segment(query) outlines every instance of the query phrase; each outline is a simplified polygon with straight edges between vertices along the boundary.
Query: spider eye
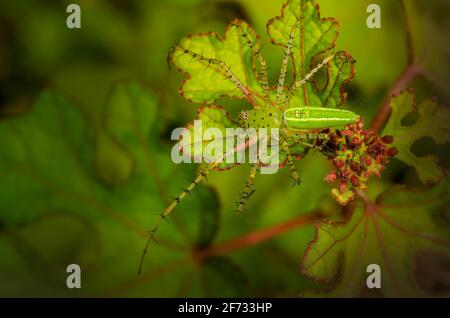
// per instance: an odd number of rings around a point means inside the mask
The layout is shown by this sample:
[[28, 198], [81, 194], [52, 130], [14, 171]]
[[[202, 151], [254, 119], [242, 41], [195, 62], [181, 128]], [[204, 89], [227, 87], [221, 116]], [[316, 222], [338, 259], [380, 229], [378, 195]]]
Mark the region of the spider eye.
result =
[[240, 117], [244, 120], [247, 120], [248, 119], [248, 115], [247, 111], [242, 111], [240, 115], [242, 116]]

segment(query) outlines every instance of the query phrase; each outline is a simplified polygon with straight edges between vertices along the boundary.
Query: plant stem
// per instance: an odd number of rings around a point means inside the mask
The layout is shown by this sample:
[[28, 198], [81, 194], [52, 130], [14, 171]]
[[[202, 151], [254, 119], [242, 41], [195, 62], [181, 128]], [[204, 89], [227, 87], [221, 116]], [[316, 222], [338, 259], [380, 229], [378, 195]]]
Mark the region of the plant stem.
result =
[[415, 60], [415, 55], [413, 43], [411, 26], [408, 17], [406, 10], [405, 0], [400, 0], [400, 2], [401, 10], [403, 15], [405, 32], [406, 38], [406, 42], [408, 58], [408, 64], [413, 64]]
[[393, 84], [388, 92], [383, 104], [370, 125], [370, 129], [377, 133], [381, 130], [388, 119], [391, 112], [390, 102], [393, 96], [399, 94], [415, 77], [424, 73], [420, 65], [415, 56], [411, 27], [406, 10], [406, 6], [404, 0], [399, 0], [403, 16], [405, 32], [408, 64]]
[[388, 118], [391, 112], [391, 108], [390, 103], [393, 96], [398, 94], [405, 89], [409, 82], [422, 73], [422, 68], [417, 64], [413, 63], [408, 65], [407, 66], [394, 83], [388, 92], [382, 106], [373, 120], [371, 124], [370, 129], [375, 132], [379, 132], [384, 125]]
[[251, 232], [238, 237], [212, 246], [205, 249], [196, 251], [194, 254], [194, 258], [199, 261], [203, 260], [212, 255], [221, 255], [232, 252], [258, 244], [285, 233], [296, 228], [314, 223], [322, 218], [322, 214], [319, 212], [313, 212], [311, 213], [298, 216], [286, 222], [264, 229]]

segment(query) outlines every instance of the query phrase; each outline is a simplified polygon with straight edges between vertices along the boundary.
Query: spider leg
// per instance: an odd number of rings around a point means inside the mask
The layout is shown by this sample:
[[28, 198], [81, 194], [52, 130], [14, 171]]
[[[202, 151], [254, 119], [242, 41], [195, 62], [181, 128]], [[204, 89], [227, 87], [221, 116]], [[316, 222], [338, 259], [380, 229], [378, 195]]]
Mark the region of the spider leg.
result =
[[236, 202], [237, 206], [236, 211], [239, 212], [244, 212], [246, 203], [250, 197], [254, 192], [253, 188], [256, 175], [259, 164], [260, 163], [256, 163], [251, 165], [251, 169], [246, 181], [244, 190], [240, 193], [240, 198], [238, 202]]
[[290, 167], [291, 172], [291, 176], [294, 182], [294, 186], [299, 185], [301, 181], [301, 180], [298, 173], [292, 156], [290, 151], [289, 146], [285, 138], [282, 141], [281, 139], [281, 144], [284, 152], [286, 153], [288, 166]]
[[[246, 148], [248, 147], [247, 143], [241, 144], [243, 145], [238, 145], [229, 151], [225, 152], [223, 156], [215, 161], [211, 163], [205, 168], [198, 171], [198, 175], [177, 197], [173, 198], [172, 202], [163, 212], [158, 214], [158, 218], [154, 228], [149, 232], [149, 237], [144, 248], [141, 258], [139, 266], [138, 274], [141, 273], [145, 257], [149, 248], [151, 242], [156, 240], [156, 234], [161, 225], [163, 221], [167, 221], [167, 218], [170, 214], [181, 201], [189, 194], [190, 194], [195, 187], [204, 180], [206, 180], [208, 174], [215, 169], [219, 167], [228, 156], [238, 151], [243, 147]], [[246, 196], [250, 197], [250, 194]]]
[[226, 80], [230, 80], [236, 87], [238, 89], [243, 93], [246, 98], [255, 108], [259, 107], [255, 98], [251, 92], [234, 74], [231, 70], [231, 67], [226, 65], [225, 63], [220, 60], [216, 58], [209, 58], [201, 54], [196, 53], [189, 50], [179, 45], [174, 48], [181, 52], [181, 56], [187, 54], [192, 57], [191, 61], [197, 61], [205, 65], [205, 70], [213, 66], [216, 66], [215, 70], [224, 75]]
[[306, 84], [306, 82], [324, 66], [329, 62], [335, 57], [335, 54], [331, 54], [331, 55], [324, 58], [321, 63], [320, 63], [315, 67], [302, 79], [295, 82], [292, 86], [292, 91], [294, 91], [299, 88]]
[[252, 51], [253, 55], [256, 59], [259, 65], [259, 70], [257, 70], [258, 74], [258, 79], [259, 83], [262, 87], [264, 92], [264, 100], [269, 101], [269, 95], [270, 87], [268, 81], [267, 69], [267, 65], [265, 60], [261, 53], [262, 46], [258, 49], [255, 41], [250, 38], [250, 34], [245, 32], [240, 24], [232, 23], [232, 25], [236, 27], [241, 33], [239, 36], [241, 37], [243, 45], [249, 47]]
[[277, 93], [276, 98], [277, 104], [279, 104], [282, 98], [283, 92], [285, 88], [284, 87], [288, 65], [289, 59], [292, 49], [294, 36], [297, 29], [297, 25], [293, 25], [291, 29], [290, 36], [289, 34], [289, 39], [286, 50], [284, 52], [284, 56], [280, 72], [277, 88]]
[[200, 170], [198, 175], [178, 196], [174, 197], [172, 203], [161, 213], [157, 214], [158, 218], [155, 225], [153, 229], [149, 231], [149, 237], [144, 248], [141, 258], [139, 266], [138, 274], [141, 273], [145, 257], [148, 251], [149, 246], [152, 241], [156, 241], [156, 234], [159, 229], [161, 225], [164, 221], [168, 221], [168, 217], [175, 208], [187, 195], [191, 193], [194, 188], [200, 183], [208, 177], [206, 176], [220, 164], [218, 163], [212, 163], [205, 169]]

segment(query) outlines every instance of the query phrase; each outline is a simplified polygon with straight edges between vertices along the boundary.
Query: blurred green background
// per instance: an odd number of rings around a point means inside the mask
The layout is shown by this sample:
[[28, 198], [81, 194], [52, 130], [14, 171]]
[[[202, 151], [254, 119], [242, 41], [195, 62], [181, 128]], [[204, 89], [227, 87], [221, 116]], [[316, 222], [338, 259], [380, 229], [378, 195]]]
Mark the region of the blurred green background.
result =
[[[0, 119], [14, 137], [1, 135], [0, 190], [0, 296], [125, 296], [148, 297], [201, 296], [295, 296], [317, 285], [300, 274], [299, 263], [307, 243], [314, 237], [314, 225], [309, 224], [253, 245], [239, 247], [220, 255], [200, 261], [191, 255], [196, 249], [226, 241], [318, 211], [332, 215], [341, 210], [329, 194], [330, 188], [322, 179], [332, 166], [317, 152], [297, 164], [304, 181], [302, 186], [293, 189], [287, 170], [274, 175], [257, 175], [255, 196], [249, 201], [246, 214], [232, 213], [234, 205], [249, 169], [245, 164], [229, 171], [215, 173], [177, 208], [169, 224], [162, 225], [160, 244], [153, 246], [146, 260], [143, 275], [137, 277], [137, 268], [148, 230], [156, 220], [155, 214], [162, 210], [194, 174], [194, 166], [173, 164], [170, 159], [170, 134], [173, 128], [183, 126], [194, 118], [198, 105], [188, 103], [177, 93], [184, 75], [169, 69], [166, 59], [169, 48], [189, 33], [213, 31], [223, 34], [228, 23], [235, 18], [245, 19], [261, 35], [271, 83], [276, 82], [282, 58], [282, 51], [270, 43], [266, 31], [266, 20], [279, 15], [283, 0], [206, 1], [200, 0], [158, 0], [150, 1], [92, 0], [76, 1], [81, 7], [81, 29], [66, 29], [66, 7], [71, 1], [18, 0], [0, 2]], [[366, 28], [366, 7], [374, 1], [356, 0], [319, 0], [322, 17], [336, 17], [341, 25], [336, 48], [350, 51], [356, 60], [356, 77], [348, 88], [348, 108], [364, 116], [368, 124], [385, 98], [389, 88], [405, 67], [408, 56], [403, 14], [399, 2], [390, 0], [376, 1], [382, 8], [382, 29]], [[450, 105], [448, 64], [450, 55], [448, 39], [450, 9], [447, 1], [408, 1], [406, 13], [411, 26], [414, 49], [418, 54], [426, 50], [428, 77], [415, 79], [409, 86], [415, 89], [418, 100], [435, 95], [443, 105]], [[414, 170], [394, 158], [381, 179], [371, 183], [370, 192], [376, 194], [394, 183], [420, 185]], [[412, 149], [419, 155], [430, 153], [439, 156], [441, 166], [449, 167], [449, 150], [425, 139], [417, 142]], [[82, 269], [82, 289], [70, 290], [65, 286], [66, 266], [71, 263], [80, 264]], [[238, 101], [223, 101], [229, 111], [235, 114], [243, 106]]]

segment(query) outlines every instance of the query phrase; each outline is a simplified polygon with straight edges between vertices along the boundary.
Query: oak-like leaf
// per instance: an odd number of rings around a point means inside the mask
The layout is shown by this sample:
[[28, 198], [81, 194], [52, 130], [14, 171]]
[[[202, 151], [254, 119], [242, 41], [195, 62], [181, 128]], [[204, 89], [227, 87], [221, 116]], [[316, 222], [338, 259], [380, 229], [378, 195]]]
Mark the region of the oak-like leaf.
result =
[[[407, 90], [394, 97], [391, 102], [392, 113], [382, 134], [394, 136], [393, 146], [397, 148], [399, 152], [396, 158], [415, 168], [421, 181], [425, 183], [438, 181], [443, 175], [442, 169], [437, 165], [437, 158], [431, 155], [427, 155], [419, 157], [411, 151], [411, 147], [415, 141], [425, 137], [431, 138], [438, 144], [442, 144], [450, 141], [450, 131], [449, 127], [450, 117], [450, 110], [442, 105], [439, 105], [436, 99], [432, 98], [427, 99], [418, 104], [416, 104], [414, 91]], [[406, 116], [416, 110], [419, 116], [413, 125], [407, 126], [403, 125], [402, 121]]]
[[[262, 88], [259, 83], [255, 72], [253, 51], [260, 49], [259, 37], [247, 23], [239, 20], [234, 20], [228, 27], [223, 37], [214, 32], [192, 35], [184, 37], [171, 54], [171, 61], [179, 70], [187, 74], [188, 78], [184, 81], [180, 91], [185, 98], [196, 103], [213, 103], [222, 97], [245, 98], [243, 92], [238, 89], [226, 69], [230, 70], [235, 78], [253, 94], [262, 94]], [[254, 46], [252, 50], [247, 42]], [[245, 33], [245, 41], [242, 40]]]
[[[378, 196], [375, 202], [357, 202], [354, 211], [345, 222], [326, 222], [316, 225], [315, 239], [309, 243], [301, 264], [301, 269], [303, 273], [314, 280], [328, 284], [324, 291], [305, 293], [309, 296], [356, 297], [374, 294], [389, 297], [403, 297], [424, 296], [431, 293], [420, 283], [428, 273], [418, 274], [416, 264], [421, 255], [435, 255], [434, 259], [430, 257], [429, 262], [438, 261], [436, 256], [450, 258], [450, 237], [449, 216], [450, 188], [448, 180], [445, 180], [429, 189], [412, 190], [399, 186], [389, 189]], [[369, 289], [367, 283], [370, 273], [366, 271], [371, 263], [380, 266], [380, 289]]]
[[[289, 0], [282, 8], [281, 16], [272, 19], [268, 22], [267, 29], [273, 43], [287, 49], [289, 44], [290, 37], [293, 36], [292, 47], [292, 55], [294, 74], [293, 82], [304, 79], [308, 73], [328, 56], [333, 54], [339, 32], [338, 20], [331, 18], [321, 18], [319, 6], [314, 0]], [[326, 65], [325, 72], [321, 72], [322, 76], [316, 76], [294, 91], [290, 103], [291, 107], [297, 107], [301, 105], [308, 105], [332, 107], [342, 106], [346, 102], [347, 94], [344, 86], [355, 76], [354, 59], [349, 52], [340, 51], [336, 53], [335, 57]]]

